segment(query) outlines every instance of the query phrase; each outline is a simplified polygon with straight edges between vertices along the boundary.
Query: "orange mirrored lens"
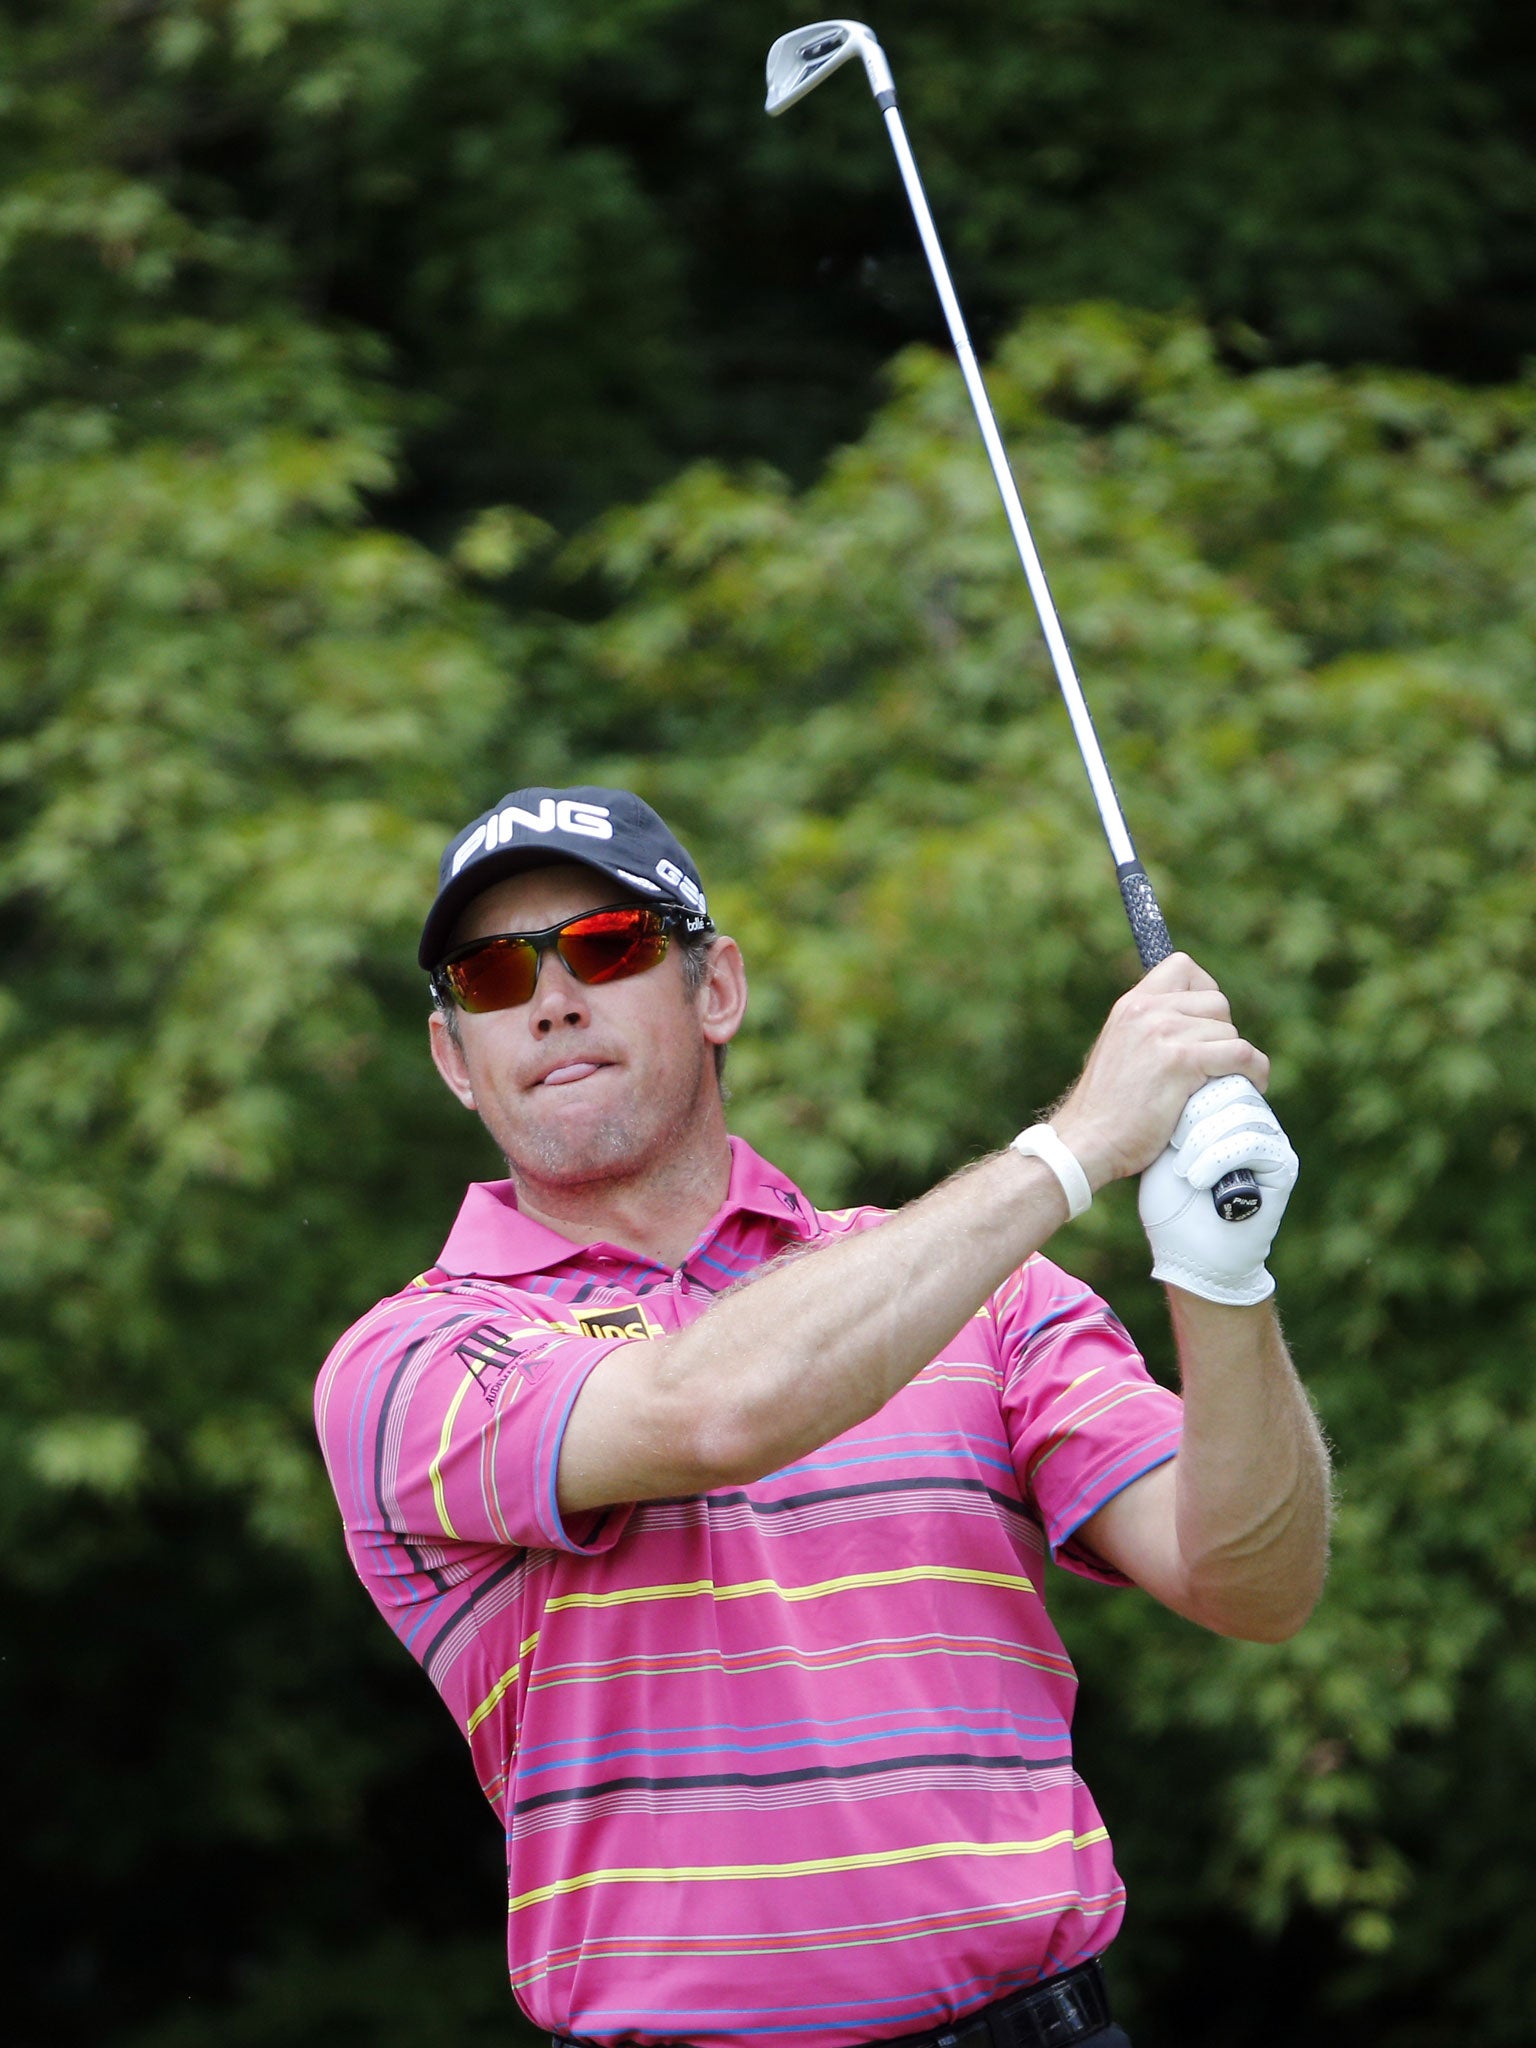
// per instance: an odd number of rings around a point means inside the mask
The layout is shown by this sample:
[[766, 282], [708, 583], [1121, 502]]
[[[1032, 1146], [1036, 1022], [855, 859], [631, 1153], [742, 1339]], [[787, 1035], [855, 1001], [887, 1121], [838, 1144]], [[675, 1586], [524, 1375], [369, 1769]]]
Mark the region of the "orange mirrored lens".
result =
[[583, 983], [598, 984], [640, 973], [659, 963], [667, 949], [667, 932], [661, 920], [647, 908], [603, 911], [567, 924], [555, 947], [568, 969]]
[[666, 954], [669, 939], [664, 919], [646, 906], [611, 908], [581, 915], [547, 931], [528, 935], [497, 935], [479, 943], [442, 967], [440, 973], [460, 1007], [475, 1014], [519, 1006], [531, 1000], [537, 983], [539, 959], [544, 951], [555, 950], [570, 973], [583, 984], [594, 985], [627, 978], [657, 965]]
[[441, 970], [460, 1006], [474, 1014], [522, 1005], [531, 999], [537, 980], [538, 954], [533, 945], [523, 938], [494, 938]]

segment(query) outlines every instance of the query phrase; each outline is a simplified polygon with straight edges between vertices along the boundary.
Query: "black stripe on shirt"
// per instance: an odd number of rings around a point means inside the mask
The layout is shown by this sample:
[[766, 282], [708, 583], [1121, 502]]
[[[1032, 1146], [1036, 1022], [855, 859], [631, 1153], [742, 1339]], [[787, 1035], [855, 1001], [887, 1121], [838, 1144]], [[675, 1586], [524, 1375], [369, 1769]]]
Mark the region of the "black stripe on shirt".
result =
[[529, 1814], [556, 1804], [580, 1802], [631, 1788], [668, 1791], [717, 1788], [767, 1788], [802, 1783], [849, 1780], [920, 1768], [967, 1767], [1006, 1772], [1031, 1772], [1059, 1768], [1070, 1763], [1070, 1754], [1033, 1760], [1014, 1755], [997, 1756], [966, 1753], [925, 1753], [842, 1765], [819, 1765], [762, 1773], [732, 1772], [670, 1776], [633, 1775], [533, 1795], [514, 1804], [513, 1816]]

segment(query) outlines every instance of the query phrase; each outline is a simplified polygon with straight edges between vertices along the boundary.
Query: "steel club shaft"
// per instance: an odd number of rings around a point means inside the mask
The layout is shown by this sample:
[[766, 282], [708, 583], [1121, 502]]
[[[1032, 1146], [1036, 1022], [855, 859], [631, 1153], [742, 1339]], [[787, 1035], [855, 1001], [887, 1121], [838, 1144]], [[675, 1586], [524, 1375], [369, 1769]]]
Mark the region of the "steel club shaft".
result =
[[[880, 108], [1002, 503], [1038, 616], [1114, 862], [1124, 905], [1143, 968], [1150, 968], [1174, 950], [1161, 909], [1136, 853], [1072, 659], [1018, 492], [900, 114], [893, 78], [881, 47], [866, 26], [846, 19], [811, 24], [778, 39], [769, 52], [767, 112], [780, 113], [856, 54], [861, 57], [874, 99]], [[1251, 1171], [1244, 1168], [1224, 1176], [1212, 1190], [1212, 1202], [1225, 1221], [1242, 1220], [1262, 1207], [1262, 1193]]]

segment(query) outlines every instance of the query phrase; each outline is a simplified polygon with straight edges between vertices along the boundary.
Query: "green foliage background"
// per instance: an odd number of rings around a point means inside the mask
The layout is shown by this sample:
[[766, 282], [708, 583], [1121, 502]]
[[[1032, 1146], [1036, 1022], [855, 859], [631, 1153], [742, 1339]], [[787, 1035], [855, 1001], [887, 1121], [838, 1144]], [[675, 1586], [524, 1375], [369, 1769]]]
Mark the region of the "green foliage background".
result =
[[[753, 1020], [732, 1058], [735, 1123], [824, 1199], [904, 1199], [1050, 1101], [1135, 964], [1087, 795], [956, 374], [943, 355], [879, 124], [854, 85], [770, 125], [758, 115], [761, 54], [791, 17], [762, 1], [534, 0], [65, 0], [0, 8], [0, 1289], [4, 1701], [13, 1763], [12, 2038], [32, 2044], [479, 2044], [516, 2032], [501, 1970], [499, 1846], [446, 1717], [351, 1584], [309, 1429], [312, 1374], [339, 1327], [437, 1251], [463, 1181], [496, 1163], [429, 1074], [413, 938], [445, 832], [517, 780], [629, 779], [679, 821], [753, 970]], [[1339, 1453], [1342, 1499], [1333, 1583], [1314, 1624], [1281, 1650], [1216, 1643], [1133, 1598], [1056, 1588], [1085, 1687], [1080, 1740], [1134, 1896], [1116, 1981], [1141, 2043], [1530, 2040], [1536, 1445], [1533, 1401], [1536, 424], [1531, 32], [1518, 11], [1460, 0], [977, 2], [961, 20], [896, 0], [878, 22], [991, 365], [998, 413], [1140, 846], [1172, 921], [1275, 1056], [1274, 1092], [1305, 1164], [1276, 1260], [1290, 1333]], [[1170, 1364], [1128, 1194], [1076, 1225], [1070, 1256]]]

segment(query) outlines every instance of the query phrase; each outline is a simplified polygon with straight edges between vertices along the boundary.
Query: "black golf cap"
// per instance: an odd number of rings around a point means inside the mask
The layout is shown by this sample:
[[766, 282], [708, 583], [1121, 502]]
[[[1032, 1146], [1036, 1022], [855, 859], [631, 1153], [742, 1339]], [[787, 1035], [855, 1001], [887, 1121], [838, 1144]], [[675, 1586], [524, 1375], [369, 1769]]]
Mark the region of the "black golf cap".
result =
[[456, 834], [443, 853], [437, 895], [427, 916], [418, 951], [419, 965], [431, 972], [445, 955], [458, 918], [471, 899], [505, 876], [532, 867], [570, 861], [590, 867], [620, 883], [626, 892], [687, 912], [690, 932], [713, 931], [702, 886], [693, 860], [656, 812], [633, 792], [594, 786], [558, 789], [535, 787], [512, 792]]

